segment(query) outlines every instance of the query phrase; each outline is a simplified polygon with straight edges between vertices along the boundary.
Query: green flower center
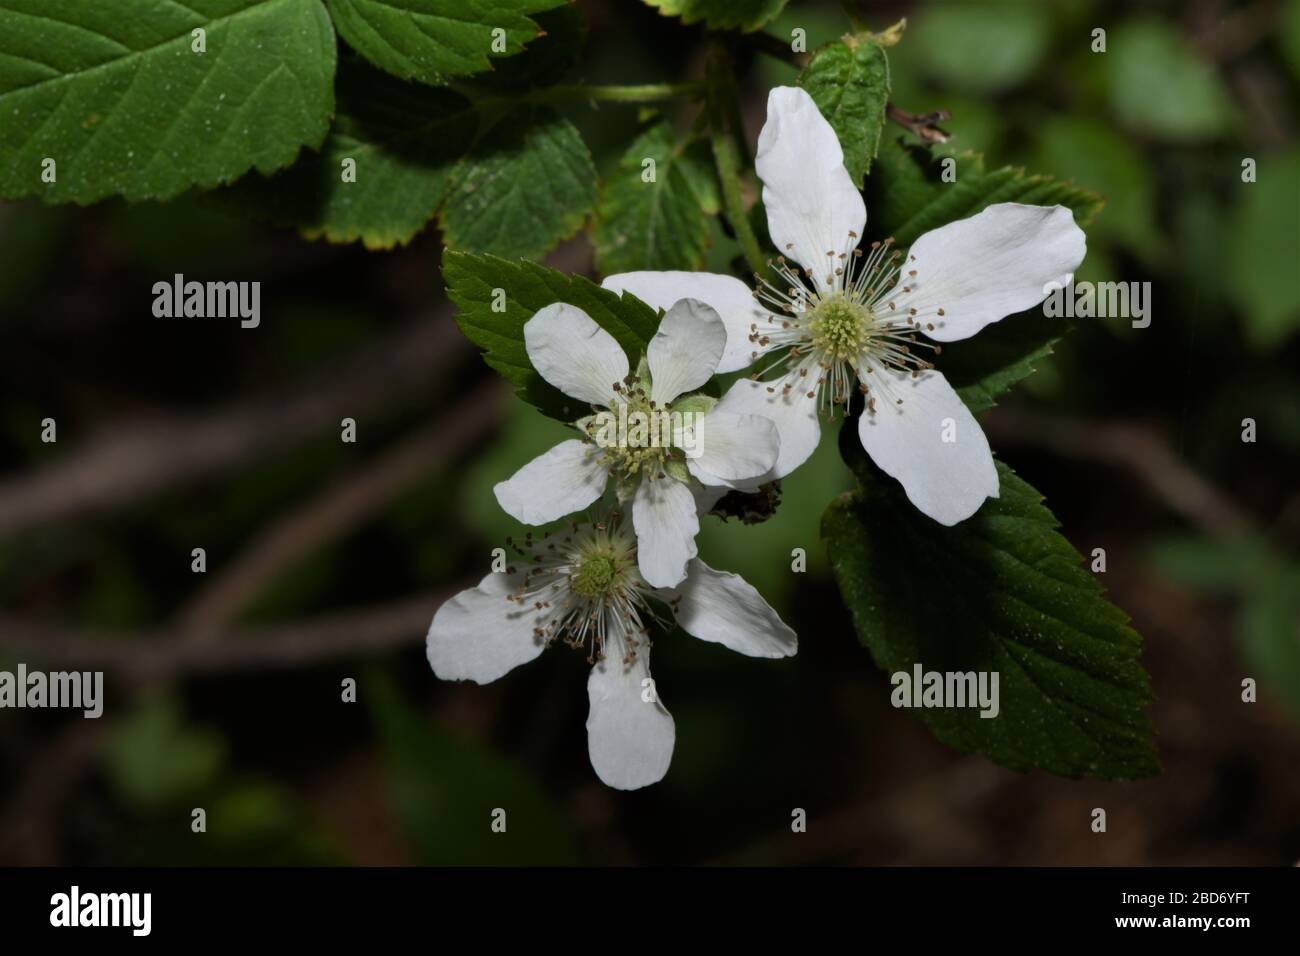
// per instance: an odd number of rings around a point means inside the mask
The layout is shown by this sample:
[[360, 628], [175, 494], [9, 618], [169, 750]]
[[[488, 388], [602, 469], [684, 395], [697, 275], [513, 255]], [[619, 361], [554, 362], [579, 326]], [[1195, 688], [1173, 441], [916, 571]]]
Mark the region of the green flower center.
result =
[[612, 538], [595, 538], [584, 543], [576, 559], [576, 568], [571, 572], [570, 587], [575, 594], [589, 600], [593, 600], [612, 595], [626, 587], [629, 582], [630, 551]]
[[820, 301], [813, 309], [807, 326], [813, 347], [827, 360], [833, 362], [854, 362], [867, 346], [873, 317], [871, 311], [864, 305], [848, 298], [842, 293], [837, 293]]
[[629, 376], [616, 389], [618, 396], [608, 408], [580, 422], [579, 426], [601, 450], [605, 465], [619, 481], [629, 481], [644, 476], [655, 478], [668, 471], [675, 471], [684, 458], [681, 450], [673, 446], [674, 418], [668, 406], [655, 406], [649, 398], [649, 376], [644, 371], [638, 376]]

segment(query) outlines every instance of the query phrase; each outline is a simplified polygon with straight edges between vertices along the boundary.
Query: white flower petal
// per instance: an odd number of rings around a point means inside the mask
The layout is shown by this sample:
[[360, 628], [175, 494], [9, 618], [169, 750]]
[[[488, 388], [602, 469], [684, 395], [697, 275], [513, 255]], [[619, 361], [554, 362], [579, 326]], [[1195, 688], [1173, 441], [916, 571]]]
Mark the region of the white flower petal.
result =
[[942, 524], [950, 526], [975, 514], [986, 497], [998, 497], [999, 489], [997, 473], [986, 437], [970, 412], [940, 372], [926, 371], [913, 380], [910, 373], [876, 370], [870, 378], [875, 411], [864, 411], [859, 421], [859, 435], [865, 451], [880, 468], [901, 483], [909, 500], [921, 511]]
[[[818, 445], [821, 427], [816, 414], [817, 401], [807, 397], [808, 381], [814, 380], [815, 368], [807, 377], [801, 378], [796, 368], [784, 378], [769, 382], [742, 379], [734, 383], [709, 415], [728, 414], [753, 415], [770, 420], [776, 426], [779, 437], [779, 452], [775, 466], [762, 480], [767, 481], [786, 476], [809, 458]], [[784, 390], [786, 383], [791, 386], [789, 393]]]
[[842, 149], [836, 135], [806, 91], [792, 87], [776, 87], [769, 93], [767, 119], [758, 139], [755, 168], [764, 185], [762, 195], [768, 219], [769, 233], [778, 250], [804, 265], [820, 289], [830, 288], [827, 276], [839, 264], [838, 255], [854, 250], [859, 239], [850, 237], [850, 232], [860, 237], [866, 223], [866, 210], [860, 194], [844, 166]]
[[599, 451], [594, 447], [575, 438], [560, 443], [522, 467], [510, 478], [495, 485], [494, 492], [501, 508], [516, 519], [526, 524], [537, 525], [544, 524], [585, 508], [601, 497], [608, 480], [608, 472], [601, 464]]
[[729, 482], [756, 478], [765, 474], [774, 467], [779, 457], [780, 442], [777, 427], [771, 420], [757, 415], [742, 415], [717, 410], [716, 406], [704, 418], [694, 435], [697, 456], [687, 458], [687, 467], [697, 479], [706, 484], [715, 483], [706, 479], [714, 478]]
[[608, 407], [614, 395], [613, 386], [628, 376], [629, 370], [627, 357], [615, 339], [582, 310], [566, 303], [555, 303], [538, 311], [523, 327], [527, 353], [537, 371], [551, 384], [566, 394], [587, 403]]
[[715, 373], [727, 342], [727, 331], [717, 312], [706, 303], [684, 297], [672, 305], [663, 316], [658, 329], [647, 347], [646, 358], [651, 378], [651, 399], [661, 408], [679, 396], [702, 387]]
[[675, 590], [680, 599], [675, 612], [676, 621], [685, 631], [702, 640], [719, 643], [735, 651], [753, 657], [776, 658], [792, 656], [797, 652], [797, 637], [760, 595], [755, 588], [738, 575], [714, 570], [697, 558], [690, 563], [686, 579]]
[[494, 681], [515, 667], [536, 658], [544, 648], [544, 641], [534, 634], [536, 613], [531, 606], [521, 607], [519, 603], [507, 600], [507, 595], [520, 585], [520, 575], [501, 572], [487, 574], [477, 587], [463, 591], [443, 604], [436, 612], [426, 638], [427, 658], [436, 676], [444, 680], [470, 680], [482, 684]]
[[642, 683], [649, 679], [648, 647], [641, 647], [634, 663], [626, 666], [618, 649], [612, 647], [606, 659], [593, 666], [588, 682], [589, 710], [587, 729], [590, 761], [599, 778], [609, 787], [631, 791], [657, 782], [667, 773], [675, 742], [675, 722], [659, 700], [657, 687]]
[[672, 478], [642, 479], [635, 493], [632, 508], [633, 525], [637, 538], [639, 571], [650, 587], [672, 587], [685, 577], [687, 563], [697, 554], [695, 537], [699, 530], [698, 514], [694, 497], [686, 485]]
[[[926, 335], [943, 343], [968, 338], [989, 324], [1039, 304], [1053, 288], [1065, 286], [1086, 255], [1086, 238], [1067, 207], [1006, 203], [992, 205], [973, 216], [924, 233], [912, 246], [897, 288], [891, 297], [900, 311], [918, 309], [918, 321], [935, 325]], [[910, 293], [901, 292], [903, 286], [912, 288]], [[944, 316], [935, 314], [942, 307]]]
[[681, 298], [690, 298], [707, 304], [716, 311], [726, 327], [727, 343], [716, 371], [723, 373], [738, 370], [752, 364], [755, 347], [749, 340], [752, 325], [762, 333], [780, 325], [780, 319], [761, 306], [745, 283], [734, 277], [725, 275], [679, 271], [644, 271], [611, 275], [602, 282], [602, 286], [620, 293], [626, 291], [656, 309], [667, 310]]

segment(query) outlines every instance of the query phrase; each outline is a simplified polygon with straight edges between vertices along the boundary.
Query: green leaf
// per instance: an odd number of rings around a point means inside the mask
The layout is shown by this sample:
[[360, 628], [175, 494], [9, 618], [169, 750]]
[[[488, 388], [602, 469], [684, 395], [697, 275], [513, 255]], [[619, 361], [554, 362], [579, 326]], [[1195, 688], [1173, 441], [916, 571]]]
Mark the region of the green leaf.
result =
[[[393, 803], [398, 818], [419, 854], [420, 862], [427, 865], [572, 865], [581, 861], [577, 845], [566, 818], [529, 774], [483, 746], [454, 736], [419, 715], [402, 698], [390, 679], [372, 673], [366, 680], [371, 711], [386, 760]], [[506, 809], [507, 836], [492, 831], [493, 815], [498, 808]]]
[[806, 89], [837, 135], [844, 153], [845, 165], [854, 182], [860, 185], [878, 151], [890, 90], [889, 66], [885, 50], [875, 42], [859, 37], [847, 37], [842, 41], [828, 44], [817, 51], [798, 79], [798, 84]]
[[[346, 42], [376, 66], [401, 78], [440, 86], [450, 77], [476, 74], [492, 68], [490, 57], [507, 57], [518, 53], [542, 31], [529, 15], [559, 6], [567, 0], [327, 0], [336, 29]], [[494, 50], [494, 41], [501, 45], [500, 53]]]
[[[318, 146], [325, 136], [333, 107], [335, 37], [321, 0], [188, 0], [187, 4], [137, 0], [94, 3], [83, 0], [0, 0], [0, 198], [40, 195], [45, 201], [90, 203], [118, 193], [129, 200], [168, 199], [192, 187], [209, 188], [231, 181], [254, 167], [265, 174], [292, 163], [303, 145]], [[194, 52], [192, 30], [206, 30], [206, 53]], [[42, 181], [44, 160], [55, 160], [56, 182]]]
[[1267, 576], [1270, 572], [1270, 555], [1266, 541], [1259, 537], [1247, 536], [1232, 540], [1211, 539], [1191, 535], [1171, 536], [1156, 541], [1150, 550], [1150, 563], [1180, 583], [1210, 594], [1229, 594], [1244, 590], [1250, 582]]
[[1290, 710], [1293, 716], [1300, 718], [1300, 566], [1280, 563], [1269, 575], [1251, 583], [1244, 597], [1239, 636], [1247, 660], [1265, 694], [1275, 698]]
[[1046, 54], [1050, 37], [1050, 18], [1046, 8], [1027, 2], [983, 2], [976, 4], [937, 4], [926, 7], [909, 31], [908, 49], [913, 50], [927, 72], [948, 87], [970, 93], [997, 93], [1026, 80]]
[[574, 125], [548, 108], [523, 104], [490, 125], [463, 162], [438, 217], [448, 246], [471, 251], [490, 251], [506, 257], [538, 257], [559, 241], [579, 230], [594, 204], [596, 173], [589, 153]]
[[979, 752], [1014, 770], [1040, 768], [1066, 777], [1137, 778], [1158, 772], [1147, 707], [1151, 699], [1148, 679], [1138, 660], [1142, 642], [1122, 612], [1103, 598], [1101, 586], [1081, 567], [1081, 557], [1057, 530], [1057, 522], [1034, 489], [999, 462], [1000, 498], [990, 499], [974, 517], [948, 529], [912, 508], [895, 482], [875, 472], [856, 492], [838, 498], [823, 516], [822, 533], [843, 600], [850, 611], [858, 637], [884, 671], [911, 673], [917, 663], [927, 672], [998, 672], [1000, 714], [983, 719], [978, 708], [919, 708], [913, 713], [941, 740], [962, 751]]
[[[408, 242], [430, 222], [447, 192], [464, 149], [473, 140], [478, 118], [468, 101], [454, 92], [411, 85], [358, 62], [339, 70], [337, 118], [319, 154], [309, 154], [292, 168], [270, 179], [249, 176], [216, 197], [216, 202], [281, 225], [298, 226], [309, 239], [323, 237], [333, 242], [362, 241], [369, 249], [385, 249]], [[355, 181], [344, 181], [345, 161], [355, 162]]]
[[[986, 172], [982, 156], [969, 152], [947, 158], [922, 146], [904, 143], [902, 138], [884, 138], [874, 171], [867, 183], [868, 229], [878, 236], [893, 236], [901, 249], [909, 247], [923, 233], [956, 220], [967, 218], [994, 204], [1008, 202], [1045, 205], [1061, 204], [1071, 209], [1079, 226], [1087, 225], [1103, 206], [1102, 198], [1071, 183], [1064, 183], [1043, 175], [1031, 175], [1016, 167], [1004, 167]], [[945, 158], [955, 159], [954, 182], [942, 181]]]
[[[598, 272], [609, 274], [639, 270], [697, 270], [702, 266], [709, 239], [707, 216], [691, 183], [708, 181], [710, 168], [699, 168], [700, 154], [687, 152], [684, 145], [677, 142], [670, 123], [661, 120], [636, 139], [621, 159], [618, 168], [603, 186], [592, 233]], [[653, 160], [654, 180], [647, 183], [645, 160]]]
[[142, 809], [156, 809], [212, 786], [225, 759], [225, 748], [220, 736], [210, 731], [187, 726], [178, 701], [171, 695], [145, 700], [115, 725], [108, 742], [106, 767], [114, 787], [127, 802]]
[[1106, 210], [1097, 219], [1091, 238], [1115, 238], [1147, 263], [1157, 262], [1165, 244], [1155, 226], [1155, 192], [1150, 163], [1132, 143], [1106, 124], [1087, 119], [1055, 117], [1037, 127], [1038, 143], [1036, 166], [1054, 175], [1084, 183], [1104, 196]]
[[[1079, 225], [1087, 224], [1103, 205], [1100, 197], [1079, 187], [1043, 176], [1032, 176], [1010, 166], [986, 173], [982, 157], [971, 152], [955, 155], [956, 182], [943, 182], [943, 156], [919, 145], [907, 144], [900, 138], [886, 138], [867, 186], [870, 231], [879, 236], [893, 235], [901, 248], [907, 248], [924, 232], [976, 214], [993, 203], [1016, 202], [1049, 205], [1059, 203], [1071, 208]], [[1001, 320], [971, 339], [944, 345], [936, 364], [975, 413], [994, 406], [994, 398], [1033, 372], [1037, 363], [1052, 354], [1052, 345], [1069, 328], [1064, 322], [1046, 319], [1037, 309]]]
[[1227, 131], [1232, 117], [1231, 100], [1215, 68], [1199, 58], [1187, 41], [1167, 23], [1153, 18], [1127, 22], [1112, 33], [1104, 56], [1112, 108], [1122, 123], [1130, 128], [1169, 140], [1184, 141], [1211, 138]]
[[739, 29], [745, 32], [751, 32], [759, 29], [780, 13], [788, 0], [644, 0], [647, 4], [659, 10], [662, 15], [680, 17], [683, 23], [687, 25], [703, 22], [708, 29], [715, 30]]
[[1053, 346], [1067, 329], [1063, 321], [1046, 319], [1040, 311], [1030, 310], [1004, 319], [984, 329], [977, 335], [965, 340], [944, 344], [942, 353], [935, 359], [936, 365], [972, 412], [978, 413], [994, 406], [995, 398], [1035, 371], [1037, 363], [1053, 354]]
[[693, 140], [686, 146], [680, 163], [677, 168], [684, 175], [701, 210], [711, 216], [717, 214], [721, 210], [722, 197], [711, 145], [707, 140]]
[[576, 63], [586, 38], [586, 24], [580, 12], [574, 6], [564, 5], [536, 16], [535, 21], [544, 34], [528, 44], [521, 54], [494, 61], [492, 70], [473, 77], [474, 85], [483, 89], [507, 92], [547, 86], [559, 82]]
[[1274, 350], [1300, 328], [1300, 282], [1297, 278], [1296, 263], [1300, 261], [1300, 232], [1295, 221], [1300, 205], [1300, 150], [1260, 157], [1257, 167], [1257, 182], [1235, 184], [1239, 199], [1232, 217], [1231, 241], [1226, 249], [1230, 265], [1225, 280], [1246, 325], [1249, 341], [1259, 350]]
[[[538, 256], [580, 227], [593, 202], [595, 172], [585, 146], [573, 125], [546, 109], [524, 105], [511, 113], [484, 114], [458, 93], [405, 83], [358, 62], [340, 70], [339, 114], [323, 149], [272, 180], [246, 179], [218, 199], [249, 215], [300, 228], [305, 236], [340, 242], [363, 241], [368, 248], [385, 249], [411, 240], [440, 211], [447, 246], [514, 256]], [[343, 181], [343, 162], [355, 160], [355, 181]]]
[[[570, 275], [527, 261], [510, 261], [494, 256], [447, 251], [443, 258], [443, 276], [448, 296], [457, 307], [456, 323], [470, 340], [484, 350], [485, 361], [514, 385], [519, 396], [552, 417], [569, 423], [590, 412], [587, 407], [558, 391], [540, 376], [529, 361], [523, 340], [523, 325], [541, 308], [562, 301], [580, 308], [619, 342], [633, 368], [658, 328], [658, 312], [629, 294], [620, 295], [602, 288], [583, 276]], [[504, 311], [493, 311], [494, 302], [502, 301]], [[495, 291], [502, 290], [503, 300]]]

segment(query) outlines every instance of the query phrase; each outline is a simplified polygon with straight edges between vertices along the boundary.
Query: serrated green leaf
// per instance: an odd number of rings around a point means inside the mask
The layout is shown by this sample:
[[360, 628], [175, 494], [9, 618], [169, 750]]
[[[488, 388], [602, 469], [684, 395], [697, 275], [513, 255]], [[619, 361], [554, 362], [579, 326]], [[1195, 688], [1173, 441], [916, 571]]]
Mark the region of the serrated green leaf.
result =
[[[519, 396], [553, 418], [570, 423], [590, 411], [588, 407], [558, 391], [540, 376], [529, 361], [523, 340], [523, 325], [541, 308], [562, 301], [580, 308], [619, 342], [633, 368], [660, 324], [656, 310], [630, 295], [620, 295], [602, 288], [583, 276], [571, 275], [527, 261], [510, 261], [494, 256], [448, 251], [443, 256], [443, 277], [449, 299], [457, 306], [456, 322], [467, 337], [484, 351], [485, 361], [516, 387]], [[502, 312], [492, 309], [498, 301], [504, 306]]]
[[683, 23], [687, 25], [703, 22], [708, 29], [716, 30], [739, 29], [745, 32], [751, 32], [759, 29], [779, 14], [786, 5], [787, 0], [644, 0], [647, 4], [657, 9], [662, 15], [680, 17]]
[[492, 124], [463, 161], [438, 217], [448, 246], [469, 251], [489, 251], [507, 257], [537, 257], [580, 228], [594, 204], [596, 173], [589, 153], [574, 125], [548, 108], [524, 104]]
[[[138, 0], [93, 3], [82, 0], [0, 0], [0, 198], [40, 195], [45, 201], [89, 203], [117, 194], [129, 200], [168, 199], [191, 187], [210, 188], [233, 180], [253, 167], [266, 174], [292, 163], [303, 145], [318, 146], [325, 136], [332, 111], [336, 40], [321, 0], [190, 0], [185, 4]], [[204, 28], [206, 52], [195, 52], [192, 30]], [[45, 159], [55, 160], [55, 182], [42, 181]]]
[[530, 42], [520, 54], [494, 61], [492, 70], [475, 76], [472, 81], [475, 86], [487, 90], [514, 91], [546, 86], [560, 81], [576, 62], [586, 39], [586, 24], [580, 12], [574, 6], [564, 5], [532, 17], [543, 34]]
[[[979, 154], [963, 153], [955, 157], [956, 182], [943, 182], [943, 157], [920, 145], [904, 144], [900, 138], [886, 138], [868, 183], [868, 230], [879, 236], [893, 235], [901, 248], [909, 247], [924, 232], [973, 215], [993, 203], [1014, 202], [1048, 205], [1058, 203], [1071, 208], [1079, 225], [1087, 224], [1102, 206], [1101, 198], [1083, 189], [1042, 176], [1031, 176], [1011, 166], [987, 173]], [[1068, 329], [1064, 322], [1047, 318], [1037, 309], [998, 322], [968, 340], [946, 344], [936, 362], [972, 411], [980, 412], [995, 404], [994, 398], [1034, 371], [1035, 364], [1051, 354], [1053, 343]]]
[[995, 398], [1035, 371], [1036, 364], [1053, 354], [1053, 346], [1065, 330], [1065, 321], [1048, 319], [1038, 310], [1031, 310], [1004, 319], [981, 330], [979, 334], [965, 340], [944, 344], [942, 353], [935, 359], [936, 365], [972, 412], [978, 413], [994, 406]]
[[[1041, 175], [1031, 175], [1016, 167], [1006, 167], [986, 172], [981, 155], [966, 152], [950, 158], [936, 153], [925, 147], [904, 143], [901, 138], [884, 138], [874, 170], [867, 183], [868, 229], [874, 235], [894, 237], [900, 249], [909, 247], [922, 233], [954, 221], [972, 216], [992, 204], [1007, 202], [1046, 205], [1061, 204], [1071, 209], [1078, 225], [1086, 226], [1104, 205], [1102, 198], [1085, 189]], [[955, 181], [943, 182], [944, 159], [955, 159]]]
[[[492, 68], [491, 58], [515, 55], [542, 32], [530, 15], [559, 6], [568, 0], [326, 0], [338, 32], [348, 44], [378, 67], [401, 78], [439, 85], [451, 77], [480, 73]], [[501, 47], [500, 52], [493, 49], [494, 41]]]
[[837, 499], [823, 516], [822, 533], [843, 600], [850, 611], [859, 639], [884, 671], [912, 673], [915, 664], [937, 672], [998, 672], [1000, 714], [983, 719], [978, 708], [922, 708], [912, 711], [941, 740], [962, 751], [983, 753], [998, 763], [1020, 771], [1038, 768], [1066, 777], [1137, 778], [1159, 771], [1146, 707], [1152, 699], [1148, 679], [1138, 660], [1142, 645], [1124, 613], [1104, 599], [1100, 585], [1081, 567], [1081, 557], [1057, 530], [1057, 522], [1036, 491], [999, 462], [1000, 498], [988, 500], [978, 514], [953, 528], [944, 527], [911, 507], [896, 483], [876, 473], [855, 492]]
[[[640, 270], [697, 270], [702, 265], [709, 238], [707, 218], [691, 185], [693, 177], [701, 180], [706, 173], [697, 169], [688, 174], [683, 169], [695, 161], [676, 140], [671, 125], [663, 120], [644, 132], [632, 144], [602, 188], [592, 235], [598, 271], [609, 274]], [[646, 181], [646, 160], [653, 160], [653, 181]]]
[[[477, 115], [467, 100], [455, 92], [407, 84], [359, 62], [341, 68], [338, 86], [338, 116], [319, 154], [307, 155], [291, 169], [269, 179], [249, 176], [215, 198], [217, 202], [281, 225], [297, 226], [309, 238], [323, 237], [333, 242], [362, 241], [368, 249], [385, 249], [410, 241], [433, 218], [451, 183], [456, 166], [477, 128]], [[349, 159], [355, 164], [355, 180], [344, 181], [344, 164]]]
[[844, 153], [844, 164], [854, 182], [860, 186], [878, 150], [890, 91], [889, 65], [885, 50], [876, 43], [856, 36], [821, 47], [799, 77], [798, 84], [807, 91], [837, 135]]

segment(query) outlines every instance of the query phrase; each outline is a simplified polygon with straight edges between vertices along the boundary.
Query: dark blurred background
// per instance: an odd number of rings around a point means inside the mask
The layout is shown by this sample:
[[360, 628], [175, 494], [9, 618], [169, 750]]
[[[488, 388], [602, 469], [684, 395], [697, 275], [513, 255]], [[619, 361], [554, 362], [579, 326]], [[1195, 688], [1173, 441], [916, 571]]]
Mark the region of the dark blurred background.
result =
[[[817, 537], [821, 510], [849, 481], [831, 439], [785, 485], [782, 509], [763, 526], [706, 521], [702, 557], [755, 583], [801, 635], [795, 660], [754, 661], [685, 637], [656, 644], [655, 676], [679, 729], [673, 766], [662, 784], [629, 795], [603, 788], [586, 762], [586, 666], [580, 654], [555, 649], [488, 688], [436, 682], [423, 657], [422, 635], [440, 600], [479, 578], [511, 527], [490, 489], [563, 432], [509, 394], [454, 327], [439, 276], [440, 238], [432, 227], [406, 248], [384, 253], [303, 240], [290, 231], [233, 219], [202, 195], [163, 205], [0, 205], [0, 665], [105, 670], [108, 705], [98, 722], [57, 711], [0, 711], [0, 863], [417, 863], [1294, 864], [1300, 857], [1300, 159], [1297, 149], [1300, 2], [1078, 3], [877, 3], [868, 8], [874, 29], [908, 17], [903, 43], [890, 51], [895, 104], [908, 111], [951, 110], [949, 149], [1075, 181], [1106, 196], [1080, 278], [1151, 281], [1154, 317], [1146, 330], [1119, 319], [1082, 319], [1054, 356], [983, 419], [994, 449], [1045, 496], [1079, 551], [1106, 550], [1104, 585], [1145, 637], [1163, 774], [1141, 782], [1072, 781], [1015, 772], [949, 749], [888, 702], [889, 682], [855, 640]], [[635, 2], [580, 2], [591, 33], [574, 80], [635, 84], [699, 76], [707, 38]], [[152, 318], [152, 284], [180, 272], [191, 278], [261, 280], [263, 324]], [[638, 107], [569, 105], [602, 172], [611, 168], [638, 125]], [[767, 87], [795, 81], [795, 67], [757, 53], [738, 60], [751, 144], [762, 122]], [[804, 27], [809, 50], [849, 29], [837, 4], [794, 3], [766, 32], [781, 38]], [[591, 248], [581, 236], [554, 250], [548, 265], [591, 273]], [[710, 267], [727, 270], [738, 246], [718, 230]], [[508, 808], [508, 834], [489, 832], [492, 808]], [[1260, 680], [1260, 702], [1241, 703], [1242, 678]], [[808, 549], [808, 573], [789, 572], [793, 547]], [[1108, 810], [1107, 834], [1090, 832], [1092, 807]], [[808, 833], [790, 833], [792, 809], [808, 811]], [[340, 442], [341, 418], [357, 420], [357, 443]], [[190, 832], [193, 807], [207, 810], [207, 833]], [[1245, 157], [1257, 160], [1258, 182], [1240, 180]], [[57, 421], [57, 443], [40, 441], [44, 418]], [[1090, 51], [1096, 27], [1106, 29], [1108, 53]], [[206, 549], [207, 573], [190, 571], [196, 547]], [[357, 702], [340, 699], [343, 679], [357, 680]], [[1242, 442], [1242, 419], [1256, 420], [1257, 441]]]

